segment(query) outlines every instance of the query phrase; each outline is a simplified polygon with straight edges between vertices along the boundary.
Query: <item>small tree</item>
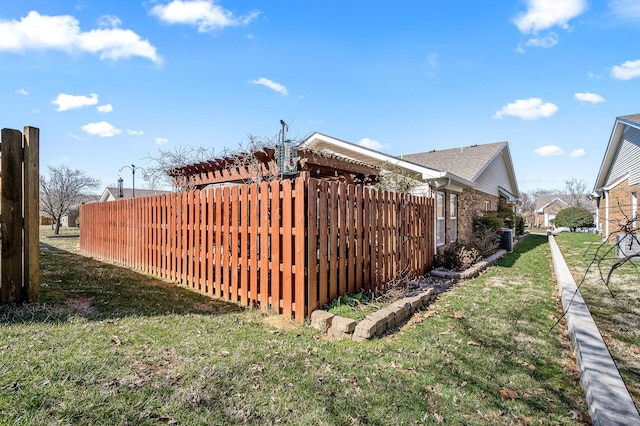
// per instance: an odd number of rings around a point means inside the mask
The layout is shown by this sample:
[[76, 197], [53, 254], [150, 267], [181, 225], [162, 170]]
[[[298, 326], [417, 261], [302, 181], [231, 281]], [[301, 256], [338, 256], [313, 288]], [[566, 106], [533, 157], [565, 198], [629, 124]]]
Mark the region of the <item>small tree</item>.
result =
[[577, 228], [593, 226], [593, 215], [587, 210], [581, 207], [569, 207], [559, 212], [556, 216], [554, 221], [554, 225], [557, 226], [569, 227], [573, 233]]
[[79, 205], [90, 190], [96, 189], [99, 185], [100, 181], [89, 176], [84, 172], [80, 170], [71, 170], [66, 166], [63, 165], [55, 167], [49, 166], [49, 179], [42, 175], [40, 178], [40, 188], [41, 192], [40, 203], [40, 210], [54, 219], [55, 223], [54, 231], [56, 235], [59, 233], [61, 218]]

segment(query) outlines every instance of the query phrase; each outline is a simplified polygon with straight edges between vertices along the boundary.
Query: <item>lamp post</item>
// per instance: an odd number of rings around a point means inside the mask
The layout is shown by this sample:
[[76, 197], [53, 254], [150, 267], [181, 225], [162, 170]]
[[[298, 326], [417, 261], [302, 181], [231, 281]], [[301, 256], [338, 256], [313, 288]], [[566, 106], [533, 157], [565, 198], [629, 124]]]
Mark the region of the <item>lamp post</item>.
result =
[[123, 169], [127, 168], [131, 169], [132, 173], [132, 198], [135, 198], [135, 173], [137, 169], [142, 169], [146, 174], [146, 170], [144, 168], [135, 166], [133, 163], [131, 166], [124, 166], [120, 168], [119, 172], [122, 172]]

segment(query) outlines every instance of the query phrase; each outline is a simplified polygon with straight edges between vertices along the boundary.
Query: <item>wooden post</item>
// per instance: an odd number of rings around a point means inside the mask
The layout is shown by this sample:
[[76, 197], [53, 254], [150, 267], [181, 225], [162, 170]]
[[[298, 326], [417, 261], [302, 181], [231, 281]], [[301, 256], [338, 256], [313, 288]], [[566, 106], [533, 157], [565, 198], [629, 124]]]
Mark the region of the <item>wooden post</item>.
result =
[[0, 206], [2, 217], [2, 242], [1, 265], [0, 302], [5, 303], [22, 302], [22, 243], [23, 239], [22, 232], [22, 162], [23, 158], [22, 141], [22, 135], [20, 131], [8, 129], [1, 129], [1, 142], [2, 154], [0, 162], [0, 169], [2, 173], [2, 180], [0, 200]]
[[38, 302], [39, 297], [39, 286], [40, 282], [39, 263], [39, 185], [39, 128], [25, 126], [24, 131], [24, 226], [24, 288], [23, 299], [30, 303]]

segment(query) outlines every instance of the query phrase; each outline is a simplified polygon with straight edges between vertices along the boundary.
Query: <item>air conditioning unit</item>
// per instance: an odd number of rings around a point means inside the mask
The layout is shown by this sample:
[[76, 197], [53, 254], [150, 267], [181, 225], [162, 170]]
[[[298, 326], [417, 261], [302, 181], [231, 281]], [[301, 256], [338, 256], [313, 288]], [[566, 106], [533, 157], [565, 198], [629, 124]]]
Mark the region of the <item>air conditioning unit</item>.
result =
[[[630, 234], [616, 234], [616, 254], [618, 258], [623, 258], [628, 256], [632, 254], [640, 254], [640, 235]], [[633, 260], [640, 259], [640, 257], [638, 257]]]

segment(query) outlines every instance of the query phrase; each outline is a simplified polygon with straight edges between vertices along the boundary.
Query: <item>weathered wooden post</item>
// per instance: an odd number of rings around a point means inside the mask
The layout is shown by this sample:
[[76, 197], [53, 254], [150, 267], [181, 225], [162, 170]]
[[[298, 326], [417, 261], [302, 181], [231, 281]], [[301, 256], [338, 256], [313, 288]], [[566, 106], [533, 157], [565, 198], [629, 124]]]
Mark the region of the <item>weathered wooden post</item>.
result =
[[26, 126], [24, 130], [24, 229], [24, 260], [23, 299], [29, 303], [37, 302], [39, 298], [40, 268], [39, 232], [40, 214], [39, 196], [40, 192], [39, 151], [39, 129], [34, 127]]
[[0, 298], [3, 303], [21, 302], [22, 298], [22, 190], [22, 161], [23, 157], [22, 142], [22, 135], [20, 131], [9, 129], [1, 129], [1, 155], [0, 168], [2, 175], [2, 182], [0, 194], [0, 211], [2, 219], [2, 241]]
[[0, 169], [2, 178], [0, 182], [0, 227], [1, 243], [0, 266], [0, 303], [33, 302], [38, 301], [39, 273], [39, 129], [26, 126], [24, 136], [19, 130], [1, 129], [1, 146]]

